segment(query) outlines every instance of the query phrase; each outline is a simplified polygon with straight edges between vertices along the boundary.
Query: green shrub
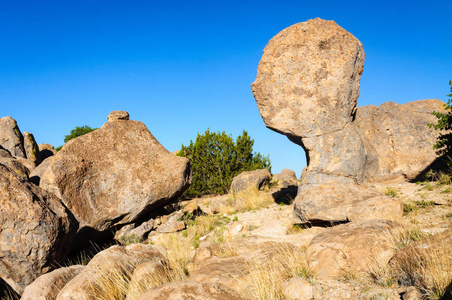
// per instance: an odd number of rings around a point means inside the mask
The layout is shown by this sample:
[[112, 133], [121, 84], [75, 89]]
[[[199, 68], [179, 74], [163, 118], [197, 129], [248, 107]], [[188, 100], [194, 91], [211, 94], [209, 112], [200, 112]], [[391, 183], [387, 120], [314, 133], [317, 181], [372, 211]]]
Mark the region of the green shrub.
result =
[[[447, 104], [444, 104], [447, 113], [437, 112], [431, 113], [436, 116], [439, 121], [435, 124], [429, 124], [429, 127], [433, 128], [437, 130], [444, 130], [439, 136], [437, 141], [435, 145], [434, 144], [434, 149], [437, 149], [438, 154], [445, 154], [451, 157], [452, 153], [452, 134], [450, 130], [452, 130], [452, 98], [449, 98]], [[450, 88], [451, 94], [446, 95], [449, 97], [452, 97], [452, 81], [449, 81]]]
[[[65, 144], [66, 143], [71, 140], [80, 136], [84, 135], [97, 129], [99, 128], [91, 128], [91, 127], [87, 125], [82, 125], [84, 126], [76, 126], [76, 128], [71, 130], [70, 134], [66, 135], [64, 139]], [[60, 151], [63, 146], [60, 146], [55, 149], [57, 152]]]
[[185, 192], [185, 196], [194, 197], [211, 194], [227, 194], [233, 178], [242, 172], [265, 168], [271, 171], [271, 166], [269, 158], [263, 156], [259, 153], [254, 153], [252, 149], [254, 142], [245, 130], [234, 142], [231, 135], [228, 135], [224, 132], [210, 132], [208, 128], [203, 135], [198, 134], [194, 143], [191, 139], [189, 146], [183, 145], [177, 155], [186, 157], [191, 161], [192, 167], [192, 183], [189, 189]]

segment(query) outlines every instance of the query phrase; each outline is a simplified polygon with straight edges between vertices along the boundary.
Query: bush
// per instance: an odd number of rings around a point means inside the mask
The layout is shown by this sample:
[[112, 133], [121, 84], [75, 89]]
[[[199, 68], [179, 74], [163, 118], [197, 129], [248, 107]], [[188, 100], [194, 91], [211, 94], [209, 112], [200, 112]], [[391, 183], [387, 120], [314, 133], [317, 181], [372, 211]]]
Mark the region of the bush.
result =
[[191, 161], [193, 178], [192, 179], [192, 184], [185, 194], [190, 197], [195, 197], [210, 194], [224, 194], [228, 193], [233, 177], [244, 171], [249, 171], [258, 169], [267, 168], [270, 172], [271, 168], [269, 157], [265, 157], [258, 153], [254, 153], [252, 148], [254, 143], [246, 131], [237, 137], [236, 141], [233, 140], [231, 135], [228, 135], [224, 132], [210, 132], [208, 128], [203, 135], [198, 134], [195, 143], [191, 140], [188, 146], [183, 145], [177, 155], [186, 157]]
[[70, 134], [65, 136], [64, 141], [66, 143], [71, 140], [77, 137], [84, 135], [97, 129], [99, 128], [91, 128], [90, 126], [86, 125], [83, 126], [76, 126], [76, 128], [71, 130]]
[[[445, 132], [439, 135], [438, 140], [434, 146], [434, 149], [437, 149], [437, 153], [443, 155], [452, 156], [452, 133], [449, 131], [452, 130], [452, 98], [449, 98], [447, 104], [444, 104], [447, 113], [435, 112], [431, 113], [436, 116], [438, 120], [437, 124], [429, 124], [429, 127], [433, 128], [437, 130], [445, 130]], [[450, 88], [451, 94], [446, 95], [449, 97], [452, 97], [452, 81], [449, 81]]]
[[[84, 135], [97, 129], [99, 128], [91, 128], [91, 127], [87, 125], [82, 125], [84, 126], [76, 126], [76, 128], [71, 130], [70, 134], [65, 136], [64, 141], [66, 143], [71, 140], [80, 136]], [[63, 146], [60, 146], [56, 148], [56, 151], [60, 151]]]

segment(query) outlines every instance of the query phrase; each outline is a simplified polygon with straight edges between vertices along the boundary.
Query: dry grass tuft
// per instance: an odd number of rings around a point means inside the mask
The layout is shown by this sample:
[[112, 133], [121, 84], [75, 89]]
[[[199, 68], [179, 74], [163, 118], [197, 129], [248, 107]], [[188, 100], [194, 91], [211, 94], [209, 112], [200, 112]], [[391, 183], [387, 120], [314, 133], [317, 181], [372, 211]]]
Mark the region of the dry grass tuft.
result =
[[436, 239], [435, 243], [428, 241], [414, 245], [410, 245], [405, 249], [403, 253], [399, 253], [394, 260], [397, 274], [399, 281], [406, 285], [413, 285], [427, 293], [431, 299], [439, 299], [444, 296], [446, 292], [451, 294], [450, 287], [452, 283], [452, 248], [450, 245], [450, 240], [440, 240]]
[[240, 192], [236, 195], [230, 197], [226, 203], [220, 206], [218, 210], [220, 214], [231, 214], [237, 212], [241, 212], [259, 209], [264, 208], [275, 202], [270, 194], [261, 194], [256, 187], [251, 187], [244, 191]]
[[308, 266], [303, 249], [286, 244], [280, 244], [271, 254], [264, 264], [256, 258], [247, 262], [248, 267], [250, 274], [247, 282], [240, 282], [246, 292], [243, 296], [249, 299], [289, 299], [285, 292], [285, 284], [288, 279], [297, 276], [301, 277], [311, 282], [315, 281], [315, 276], [313, 272]]

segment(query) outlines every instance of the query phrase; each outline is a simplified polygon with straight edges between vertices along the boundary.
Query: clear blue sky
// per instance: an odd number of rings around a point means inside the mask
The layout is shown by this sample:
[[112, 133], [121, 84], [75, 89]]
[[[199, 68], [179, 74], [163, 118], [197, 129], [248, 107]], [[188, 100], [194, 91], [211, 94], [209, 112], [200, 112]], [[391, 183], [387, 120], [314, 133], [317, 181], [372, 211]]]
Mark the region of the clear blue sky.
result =
[[250, 87], [255, 78], [258, 64], [265, 46], [269, 40], [281, 30], [293, 24], [317, 17], [335, 21], [358, 38], [363, 44], [366, 55], [359, 105], [378, 104], [388, 101], [403, 103], [417, 99], [436, 98], [446, 101], [449, 90], [448, 82], [452, 77], [452, 1], [286, 1], [113, 1], [39, 1], [1, 0], [0, 6], [0, 116], [10, 116], [16, 119], [21, 130], [33, 133], [38, 143], [50, 143], [56, 146], [63, 144], [63, 139], [75, 126], [88, 125], [100, 128], [111, 110], [127, 110], [133, 119], [144, 122], [157, 139], [170, 151], [179, 150], [182, 143], [186, 144], [208, 128], [214, 131], [226, 131], [235, 137], [245, 129], [255, 141], [255, 150], [270, 155], [274, 174], [285, 168], [296, 170], [298, 177], [305, 164], [305, 156], [303, 150], [280, 135], [266, 128], [259, 114]]

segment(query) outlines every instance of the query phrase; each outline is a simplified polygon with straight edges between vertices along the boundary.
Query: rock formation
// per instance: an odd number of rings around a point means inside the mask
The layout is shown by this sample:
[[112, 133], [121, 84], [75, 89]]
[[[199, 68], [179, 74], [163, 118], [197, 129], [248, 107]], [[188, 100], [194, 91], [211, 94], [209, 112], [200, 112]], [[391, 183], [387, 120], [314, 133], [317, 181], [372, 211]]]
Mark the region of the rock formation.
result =
[[365, 173], [366, 181], [382, 181], [406, 179], [412, 180], [431, 165], [437, 157], [432, 147], [437, 142], [438, 132], [428, 128], [426, 124], [438, 122], [436, 116], [432, 115], [432, 111], [444, 111], [444, 102], [436, 99], [429, 99], [410, 102], [403, 105], [391, 102], [384, 103], [379, 107], [371, 105], [359, 107], [356, 116], [355, 124], [364, 143], [367, 154]]
[[62, 263], [68, 254], [77, 229], [77, 222], [70, 213], [55, 196], [26, 181], [4, 166], [0, 165], [0, 277], [6, 282], [17, 292], [21, 294], [26, 286], [40, 275], [47, 272]]
[[[293, 142], [303, 147], [307, 157], [307, 167], [303, 174], [295, 204], [295, 211], [301, 222], [307, 222], [311, 220], [344, 221], [350, 220], [346, 213], [338, 220], [336, 216], [327, 219], [325, 215], [333, 212], [330, 206], [332, 200], [339, 207], [350, 209], [355, 205], [373, 206], [372, 211], [382, 211], [378, 206], [398, 202], [394, 207], [401, 208], [400, 201], [379, 196], [359, 185], [372, 180], [385, 180], [403, 176], [414, 178], [436, 159], [432, 146], [437, 135], [426, 125], [433, 121], [434, 116], [427, 116], [428, 112], [441, 109], [438, 101], [432, 100], [398, 105], [384, 104], [381, 108], [371, 107], [357, 108], [361, 75], [363, 71], [364, 53], [362, 45], [358, 39], [332, 21], [326, 21], [318, 18], [290, 26], [272, 38], [264, 50], [252, 88], [260, 113], [267, 127], [286, 136]], [[389, 214], [388, 218], [396, 218], [401, 216], [403, 210], [399, 209]], [[328, 213], [319, 216], [320, 212], [330, 209]], [[359, 220], [366, 220], [368, 216], [362, 218], [355, 213]], [[428, 135], [427, 141], [419, 141]], [[364, 202], [357, 204], [358, 199]]]
[[271, 175], [268, 169], [258, 169], [260, 170], [249, 171], [245, 171], [234, 177], [232, 181], [230, 190], [232, 194], [236, 194], [247, 189], [251, 187], [258, 189], [262, 188], [270, 183]]
[[143, 123], [136, 121], [128, 120], [128, 113], [115, 111], [110, 114], [107, 122], [101, 128], [70, 141], [52, 158], [48, 167], [41, 176], [40, 186], [58, 196], [68, 207], [80, 223], [80, 234], [94, 234], [107, 232], [116, 229], [124, 224], [130, 223], [142, 217], [154, 208], [163, 205], [182, 194], [191, 182], [190, 168], [188, 159], [171, 154], [156, 140]]
[[41, 162], [40, 151], [38, 146], [34, 138], [33, 134], [29, 133], [25, 131], [23, 134], [24, 144], [24, 148], [26, 155], [27, 159], [34, 163], [34, 164], [39, 165]]
[[26, 157], [24, 148], [23, 143], [23, 137], [16, 122], [13, 118], [9, 117], [0, 118], [0, 145], [4, 148], [9, 151], [12, 156], [25, 158]]

